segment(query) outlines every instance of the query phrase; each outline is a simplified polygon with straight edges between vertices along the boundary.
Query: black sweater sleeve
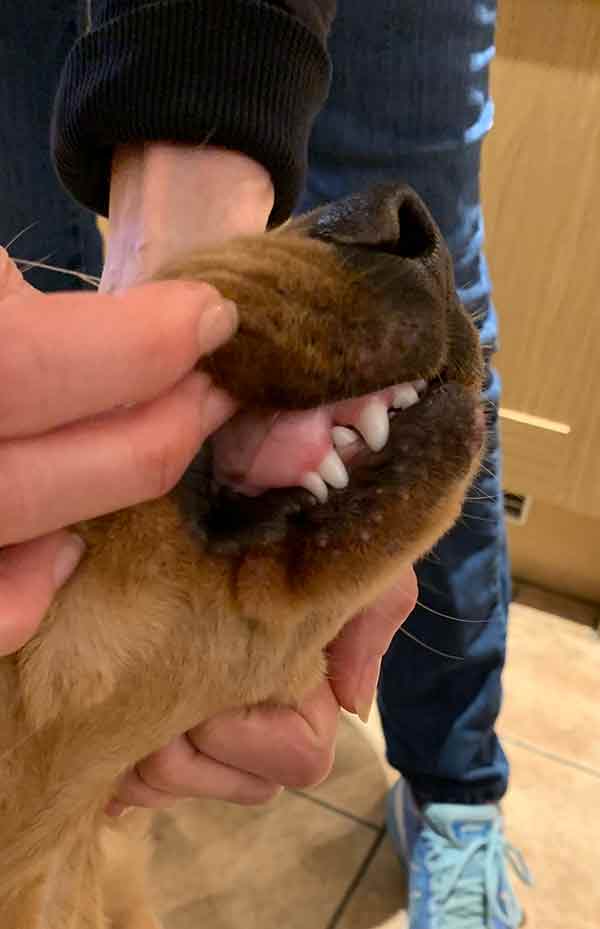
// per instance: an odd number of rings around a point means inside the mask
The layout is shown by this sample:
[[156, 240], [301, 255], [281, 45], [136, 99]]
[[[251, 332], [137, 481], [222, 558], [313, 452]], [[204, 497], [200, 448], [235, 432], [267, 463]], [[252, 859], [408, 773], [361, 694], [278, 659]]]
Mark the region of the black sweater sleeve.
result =
[[163, 140], [213, 144], [242, 152], [262, 163], [270, 173], [275, 187], [275, 204], [270, 222], [281, 223], [290, 213], [301, 190], [306, 170], [308, 137], [314, 119], [328, 92], [330, 69], [325, 40], [335, 12], [335, 0], [87, 0], [87, 31], [76, 43], [65, 63], [55, 103], [52, 130], [52, 149], [58, 174], [69, 191], [84, 205], [101, 214], [107, 214], [112, 150], [118, 143]]

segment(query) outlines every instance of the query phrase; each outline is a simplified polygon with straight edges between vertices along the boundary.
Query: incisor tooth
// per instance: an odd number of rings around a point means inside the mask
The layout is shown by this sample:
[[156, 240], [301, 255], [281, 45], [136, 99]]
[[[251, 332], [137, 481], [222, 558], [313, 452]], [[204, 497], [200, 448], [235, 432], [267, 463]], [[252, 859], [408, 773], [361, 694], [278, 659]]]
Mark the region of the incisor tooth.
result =
[[319, 465], [319, 475], [332, 487], [336, 489], [343, 489], [348, 485], [349, 479], [348, 474], [343, 462], [335, 449], [331, 449]]
[[367, 445], [375, 452], [380, 451], [385, 445], [389, 436], [389, 423], [386, 405], [378, 400], [373, 400], [364, 408], [360, 416], [356, 427], [363, 437]]
[[419, 397], [415, 387], [411, 384], [406, 383], [404, 384], [398, 385], [393, 388], [392, 404], [394, 408], [407, 409], [419, 401]]
[[334, 426], [331, 431], [332, 440], [334, 445], [339, 448], [344, 448], [357, 441], [358, 441], [358, 436], [353, 430], [343, 426]]
[[306, 489], [321, 503], [326, 503], [328, 498], [328, 492], [326, 484], [318, 472], [306, 472], [301, 479], [300, 485]]

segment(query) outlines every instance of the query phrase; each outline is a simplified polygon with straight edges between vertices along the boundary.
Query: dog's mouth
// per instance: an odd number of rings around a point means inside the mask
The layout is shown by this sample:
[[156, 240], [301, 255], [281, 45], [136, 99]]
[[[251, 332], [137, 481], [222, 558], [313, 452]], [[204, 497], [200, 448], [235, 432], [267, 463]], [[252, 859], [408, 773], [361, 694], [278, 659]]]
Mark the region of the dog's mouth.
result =
[[347, 400], [302, 411], [241, 411], [209, 440], [183, 477], [178, 489], [183, 510], [195, 532], [200, 532], [213, 550], [228, 554], [241, 551], [248, 545], [274, 543], [293, 529], [309, 537], [324, 523], [340, 526], [349, 519], [363, 520], [389, 500], [410, 508], [412, 497], [434, 500], [467, 475], [480, 454], [485, 437], [486, 425], [477, 385], [462, 383], [441, 373], [428, 381], [417, 379]]
[[[311, 409], [292, 411], [241, 411], [211, 438], [211, 496], [224, 493], [230, 500], [234, 497], [257, 498], [274, 491], [303, 488], [320, 504], [328, 503], [331, 491], [341, 492], [348, 488], [358, 470], [389, 460], [398, 454], [420, 454], [424, 464], [435, 450], [435, 426], [440, 429], [442, 419], [462, 421], [464, 444], [473, 456], [479, 452], [484, 439], [485, 421], [479, 405], [477, 392], [447, 378], [444, 371], [431, 380], [419, 379], [394, 385], [379, 391]], [[473, 409], [472, 421], [465, 417], [465, 404]], [[426, 425], [426, 432], [420, 431], [417, 440], [415, 428]]]
[[[343, 490], [348, 486], [353, 468], [365, 452], [380, 453], [388, 443], [392, 421], [417, 404], [434, 387], [434, 383], [421, 380], [393, 385], [386, 389], [343, 401], [303, 411], [242, 411], [223, 427], [212, 439], [214, 491], [223, 488], [248, 497], [255, 497], [274, 489], [301, 487], [310, 492], [318, 503], [327, 503], [330, 489]], [[443, 384], [444, 378], [435, 379], [435, 384]]]

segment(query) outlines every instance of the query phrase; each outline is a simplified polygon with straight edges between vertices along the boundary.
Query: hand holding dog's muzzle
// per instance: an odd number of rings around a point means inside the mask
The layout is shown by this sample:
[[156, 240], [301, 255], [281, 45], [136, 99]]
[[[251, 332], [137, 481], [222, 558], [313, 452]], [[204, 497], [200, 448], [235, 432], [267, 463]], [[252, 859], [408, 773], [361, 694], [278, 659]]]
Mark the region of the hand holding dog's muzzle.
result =
[[48, 296], [38, 293], [25, 282], [5, 251], [0, 249], [0, 603], [0, 655], [19, 648], [34, 632], [56, 592], [75, 567], [83, 550], [80, 540], [62, 527], [166, 493], [178, 478], [208, 434], [220, 426], [235, 411], [231, 398], [214, 386], [207, 374], [192, 370], [199, 357], [229, 337], [236, 327], [236, 311], [209, 286], [189, 284], [157, 284], [111, 296], [73, 292]]

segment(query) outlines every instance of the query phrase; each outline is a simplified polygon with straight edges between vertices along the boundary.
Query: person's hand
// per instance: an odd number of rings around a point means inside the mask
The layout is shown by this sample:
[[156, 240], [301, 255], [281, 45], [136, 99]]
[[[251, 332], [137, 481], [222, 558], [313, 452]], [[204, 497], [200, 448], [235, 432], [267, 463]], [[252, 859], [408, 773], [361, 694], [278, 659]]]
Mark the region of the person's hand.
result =
[[232, 400], [213, 385], [207, 375], [192, 370], [198, 359], [228, 338], [237, 326], [236, 309], [207, 284], [157, 283], [110, 296], [79, 293], [42, 295], [26, 284], [4, 250], [0, 249], [0, 604], [0, 655], [15, 651], [33, 634], [57, 590], [73, 571], [82, 553], [83, 542], [62, 527], [166, 493], [175, 483], [203, 441], [235, 411]]
[[170, 806], [180, 797], [211, 797], [243, 804], [257, 804], [271, 799], [284, 787], [307, 787], [322, 781], [330, 771], [334, 756], [335, 739], [340, 706], [367, 719], [375, 695], [381, 660], [396, 632], [414, 607], [417, 591], [415, 573], [409, 569], [379, 601], [347, 624], [329, 650], [329, 678], [297, 709], [259, 706], [215, 717], [185, 734], [141, 762], [125, 776], [107, 810], [112, 815], [120, 815], [127, 806], [135, 805], [156, 808]]

